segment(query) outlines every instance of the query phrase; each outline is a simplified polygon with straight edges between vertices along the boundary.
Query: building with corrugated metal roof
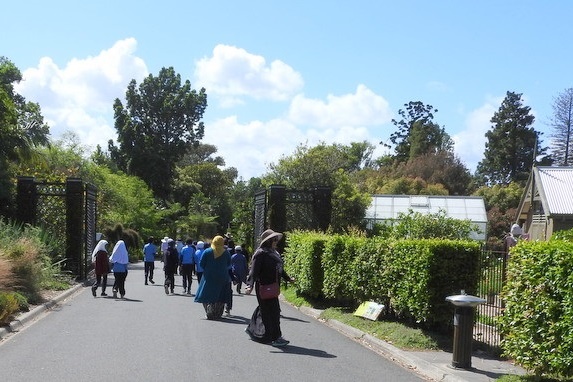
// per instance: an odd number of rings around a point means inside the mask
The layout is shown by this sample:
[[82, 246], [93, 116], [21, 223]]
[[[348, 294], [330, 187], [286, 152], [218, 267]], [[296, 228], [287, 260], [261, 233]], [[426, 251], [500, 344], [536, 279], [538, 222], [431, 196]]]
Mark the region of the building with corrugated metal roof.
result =
[[478, 230], [471, 232], [471, 238], [482, 241], [486, 241], [487, 223], [487, 215], [484, 201], [482, 197], [474, 196], [412, 195], [386, 195], [378, 194], [372, 196], [372, 201], [366, 212], [365, 219], [369, 228], [372, 228], [376, 223], [387, 224], [392, 223], [400, 219], [400, 214], [408, 215], [409, 211], [418, 212], [422, 214], [436, 214], [443, 210], [447, 217], [462, 220], [468, 220], [477, 226]]
[[524, 233], [532, 240], [549, 240], [554, 232], [573, 228], [573, 167], [569, 166], [565, 167], [534, 166], [531, 172], [518, 209], [516, 221], [521, 226]]

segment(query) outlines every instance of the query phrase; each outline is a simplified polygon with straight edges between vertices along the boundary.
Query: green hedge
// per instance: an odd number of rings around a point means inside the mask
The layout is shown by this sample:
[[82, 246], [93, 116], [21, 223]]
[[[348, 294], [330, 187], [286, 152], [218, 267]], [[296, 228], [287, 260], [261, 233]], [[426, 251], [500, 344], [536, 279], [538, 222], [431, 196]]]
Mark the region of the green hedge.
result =
[[503, 289], [503, 296], [506, 305], [505, 314], [500, 317], [501, 331], [503, 335], [502, 346], [504, 353], [535, 374], [571, 378], [573, 373], [573, 243], [566, 241], [552, 240], [548, 242], [521, 242], [511, 250], [511, 254], [508, 264], [507, 282]]
[[392, 307], [399, 316], [409, 318], [418, 323], [423, 323], [429, 326], [446, 327], [453, 317], [453, 306], [444, 299], [450, 295], [459, 294], [463, 288], [468, 294], [475, 294], [479, 278], [479, 258], [480, 248], [479, 243], [473, 241], [426, 239], [424, 240], [403, 240], [397, 241], [390, 246], [387, 269], [386, 274], [388, 278]]
[[285, 250], [284, 256], [286, 260], [285, 263], [285, 270], [292, 276], [296, 278], [296, 286], [298, 292], [310, 297], [315, 298], [322, 297], [323, 274], [321, 260], [325, 242], [327, 238], [326, 234], [311, 232], [302, 232], [296, 231], [288, 234], [288, 241], [289, 245]]
[[322, 297], [356, 305], [364, 301], [371, 300], [387, 304], [388, 302], [397, 315], [428, 325], [442, 327], [449, 325], [453, 316], [453, 306], [444, 300], [448, 295], [457, 294], [464, 288], [468, 294], [475, 293], [479, 275], [479, 243], [472, 241], [450, 240], [396, 240], [345, 235], [329, 235], [314, 233], [294, 232], [287, 235], [287, 248], [285, 252], [286, 268], [291, 275], [297, 278], [297, 292], [314, 297]]

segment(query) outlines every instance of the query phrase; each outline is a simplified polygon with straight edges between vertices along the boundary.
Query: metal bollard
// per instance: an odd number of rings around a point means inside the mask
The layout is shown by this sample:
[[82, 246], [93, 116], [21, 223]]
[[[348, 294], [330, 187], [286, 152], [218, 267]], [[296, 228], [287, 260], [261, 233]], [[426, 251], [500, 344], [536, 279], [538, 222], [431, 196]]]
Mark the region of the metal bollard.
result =
[[473, 336], [474, 310], [477, 305], [485, 303], [486, 300], [475, 296], [467, 295], [463, 289], [460, 295], [449, 296], [445, 299], [455, 305], [454, 320], [454, 326], [453, 353], [452, 366], [456, 368], [471, 369], [471, 360]]

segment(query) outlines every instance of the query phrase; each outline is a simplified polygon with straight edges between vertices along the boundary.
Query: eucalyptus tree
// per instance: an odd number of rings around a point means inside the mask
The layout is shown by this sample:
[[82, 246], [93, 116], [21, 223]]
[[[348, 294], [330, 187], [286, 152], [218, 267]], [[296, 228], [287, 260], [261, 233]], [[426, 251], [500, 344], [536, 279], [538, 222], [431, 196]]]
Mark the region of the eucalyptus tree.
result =
[[152, 189], [155, 196], [160, 200], [167, 201], [171, 199], [172, 183], [176, 165], [183, 157], [187, 151], [188, 146], [200, 141], [204, 135], [204, 125], [201, 120], [207, 106], [207, 97], [204, 87], [198, 91], [191, 88], [191, 83], [187, 79], [183, 84], [179, 74], [175, 74], [173, 67], [161, 69], [157, 77], [150, 74], [138, 85], [135, 79], [131, 81], [126, 92], [126, 106], [117, 98], [114, 103], [115, 125], [118, 135], [118, 147], [111, 140], [108, 145], [111, 158], [119, 168], [129, 174], [138, 176]]

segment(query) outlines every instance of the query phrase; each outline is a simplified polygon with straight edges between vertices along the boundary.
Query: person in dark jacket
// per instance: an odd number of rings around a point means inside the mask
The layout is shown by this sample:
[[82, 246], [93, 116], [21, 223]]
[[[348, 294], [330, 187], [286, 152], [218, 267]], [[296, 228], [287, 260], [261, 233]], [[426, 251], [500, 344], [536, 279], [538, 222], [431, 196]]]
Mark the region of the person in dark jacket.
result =
[[278, 243], [284, 235], [269, 229], [262, 233], [259, 247], [255, 252], [252, 259], [249, 275], [247, 278], [247, 293], [254, 288], [259, 305], [255, 310], [246, 331], [251, 337], [254, 340], [266, 343], [270, 342], [272, 346], [279, 347], [286, 346], [289, 342], [283, 338], [280, 326], [280, 307], [278, 297], [267, 299], [262, 299], [260, 293], [261, 285], [268, 285], [280, 280], [281, 278], [289, 282], [295, 282], [285, 271], [283, 267], [283, 261], [279, 253], [276, 248]]
[[164, 254], [164, 260], [163, 258], [164, 265], [165, 279], [164, 286], [166, 295], [170, 293], [168, 292], [174, 293], [175, 281], [175, 275], [177, 271], [179, 264], [179, 255], [175, 245], [175, 241], [172, 239], [168, 239], [167, 244], [167, 248]]
[[94, 265], [94, 269], [96, 277], [96, 280], [92, 286], [92, 294], [95, 298], [96, 296], [98, 288], [101, 284], [102, 288], [101, 296], [108, 296], [105, 292], [107, 284], [107, 277], [110, 270], [109, 266], [108, 253], [106, 247], [108, 243], [106, 240], [100, 240], [94, 249], [92, 253], [92, 262]]

